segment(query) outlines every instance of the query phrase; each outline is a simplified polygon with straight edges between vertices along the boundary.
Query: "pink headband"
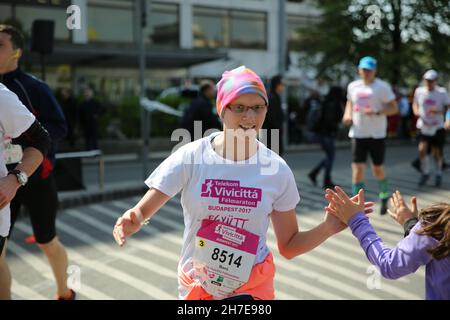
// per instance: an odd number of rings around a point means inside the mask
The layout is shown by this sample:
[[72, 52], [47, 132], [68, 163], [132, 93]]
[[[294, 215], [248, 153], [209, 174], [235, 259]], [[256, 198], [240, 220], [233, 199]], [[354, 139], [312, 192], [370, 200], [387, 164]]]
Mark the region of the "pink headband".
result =
[[222, 78], [217, 84], [217, 94], [216, 103], [217, 111], [220, 117], [225, 107], [229, 105], [231, 101], [243, 94], [252, 93], [260, 95], [264, 100], [266, 105], [268, 105], [268, 100], [266, 91], [263, 83], [258, 75], [250, 69], [243, 66], [237, 68], [230, 71], [226, 71], [222, 74]]

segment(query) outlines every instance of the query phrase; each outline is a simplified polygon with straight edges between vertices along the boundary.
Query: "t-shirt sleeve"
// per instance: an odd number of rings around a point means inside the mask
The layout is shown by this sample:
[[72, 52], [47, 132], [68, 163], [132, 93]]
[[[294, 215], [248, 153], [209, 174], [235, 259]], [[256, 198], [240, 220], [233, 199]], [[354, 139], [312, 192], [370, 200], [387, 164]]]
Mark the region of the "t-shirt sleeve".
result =
[[0, 109], [0, 124], [2, 128], [4, 135], [12, 138], [16, 138], [19, 136], [31, 126], [35, 120], [34, 115], [23, 105], [15, 94], [9, 90], [5, 88], [1, 88], [0, 91], [1, 108]]
[[414, 93], [414, 95], [413, 99], [414, 103], [418, 104], [419, 95], [419, 91], [417, 88]]
[[444, 106], [450, 107], [450, 96], [447, 91], [444, 91]]
[[382, 96], [381, 98], [383, 103], [387, 103], [391, 101], [396, 99], [396, 97], [390, 85], [386, 83], [384, 83], [382, 87]]
[[295, 209], [300, 200], [300, 198], [296, 183], [295, 178], [290, 168], [288, 167], [284, 169], [286, 171], [279, 180], [284, 182], [283, 183], [280, 189], [281, 191], [278, 197], [275, 201], [273, 205], [273, 209], [277, 211], [288, 211], [292, 209]]
[[190, 175], [188, 162], [184, 160], [187, 158], [186, 152], [186, 148], [182, 147], [175, 152], [162, 162], [151, 174], [145, 181], [146, 185], [150, 188], [156, 189], [171, 197], [175, 196], [186, 184]]
[[352, 87], [350, 83], [347, 87], [347, 100], [350, 101], [351, 101], [352, 97], [351, 98], [352, 91]]

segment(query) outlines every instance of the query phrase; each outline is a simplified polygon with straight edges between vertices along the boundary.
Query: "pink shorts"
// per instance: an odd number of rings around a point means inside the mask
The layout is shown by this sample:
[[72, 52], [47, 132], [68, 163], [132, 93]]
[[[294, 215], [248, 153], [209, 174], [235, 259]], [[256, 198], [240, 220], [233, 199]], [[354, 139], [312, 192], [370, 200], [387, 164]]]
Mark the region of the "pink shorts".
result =
[[[246, 294], [251, 295], [254, 299], [263, 300], [273, 300], [275, 296], [274, 293], [274, 283], [275, 267], [272, 253], [269, 253], [263, 262], [260, 263], [253, 266], [248, 282], [243, 285], [234, 291], [232, 295]], [[184, 272], [179, 267], [179, 280], [182, 285], [188, 288], [189, 292], [184, 299], [189, 300], [213, 300], [213, 296], [204, 290], [199, 283], [195, 282]]]

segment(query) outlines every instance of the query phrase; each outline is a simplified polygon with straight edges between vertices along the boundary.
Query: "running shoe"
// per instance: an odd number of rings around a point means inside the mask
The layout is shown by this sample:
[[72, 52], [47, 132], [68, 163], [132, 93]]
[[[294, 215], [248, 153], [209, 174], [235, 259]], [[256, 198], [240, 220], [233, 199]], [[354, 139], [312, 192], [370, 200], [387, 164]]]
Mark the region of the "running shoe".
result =
[[441, 187], [442, 183], [442, 176], [440, 175], [436, 175], [435, 180], [435, 187]]
[[380, 215], [385, 215], [387, 213], [388, 205], [388, 198], [384, 198], [386, 199], [381, 199]]
[[427, 174], [422, 174], [418, 184], [419, 187], [421, 187], [425, 185], [429, 178], [429, 175]]
[[313, 171], [309, 173], [308, 172], [308, 177], [313, 185], [316, 186], [317, 186], [317, 182], [316, 178], [317, 179], [316, 175], [314, 171]]

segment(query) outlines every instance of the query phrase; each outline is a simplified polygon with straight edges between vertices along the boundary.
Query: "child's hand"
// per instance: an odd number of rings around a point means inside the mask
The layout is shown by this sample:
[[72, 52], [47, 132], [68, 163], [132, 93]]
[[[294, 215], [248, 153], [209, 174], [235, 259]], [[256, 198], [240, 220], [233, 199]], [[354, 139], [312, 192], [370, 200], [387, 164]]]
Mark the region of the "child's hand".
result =
[[126, 238], [137, 232], [141, 228], [143, 221], [143, 216], [140, 210], [136, 208], [132, 208], [134, 209], [127, 210], [122, 216], [118, 218], [113, 230], [113, 235], [116, 241], [119, 246], [123, 246], [126, 242]]
[[357, 195], [357, 201], [352, 201], [344, 191], [340, 187], [336, 186], [335, 188], [336, 192], [327, 188], [325, 197], [330, 203], [325, 209], [327, 213], [331, 213], [338, 217], [341, 221], [348, 225], [350, 218], [358, 212], [365, 212], [364, 191], [362, 188]]
[[392, 210], [388, 210], [389, 215], [402, 226], [408, 220], [412, 218], [416, 218], [418, 216], [417, 201], [416, 197], [411, 197], [411, 202], [412, 210], [407, 206], [400, 192], [398, 190], [393, 193], [392, 197], [390, 203], [391, 201]]
[[[372, 213], [373, 211], [374, 202], [370, 201], [368, 202], [364, 202], [364, 212], [366, 215]], [[354, 196], [349, 199], [352, 200], [352, 201], [357, 203], [359, 200], [358, 196], [359, 196], [358, 194]]]
[[[327, 207], [325, 207], [325, 212], [326, 210], [324, 222], [326, 224], [328, 231], [330, 235], [333, 235], [340, 232], [348, 226], [340, 220], [337, 216], [328, 212], [327, 211]], [[365, 202], [364, 205], [364, 212], [366, 215], [372, 213], [373, 211], [374, 202]], [[349, 199], [354, 202], [358, 202], [358, 195], [356, 195]], [[330, 204], [328, 206], [330, 209]]]

